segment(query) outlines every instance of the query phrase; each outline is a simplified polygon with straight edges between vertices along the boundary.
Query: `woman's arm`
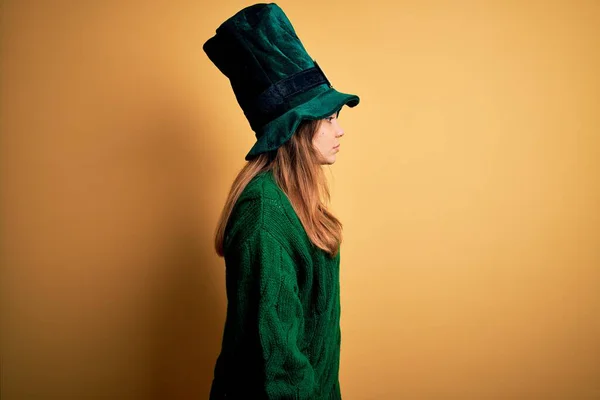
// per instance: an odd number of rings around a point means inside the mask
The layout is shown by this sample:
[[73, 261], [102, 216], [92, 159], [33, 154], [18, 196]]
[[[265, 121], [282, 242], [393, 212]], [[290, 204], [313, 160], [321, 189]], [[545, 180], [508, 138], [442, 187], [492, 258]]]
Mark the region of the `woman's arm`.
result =
[[291, 258], [275, 237], [263, 228], [259, 228], [246, 242], [246, 255], [240, 264], [242, 274], [251, 274], [246, 279], [252, 279], [258, 290], [258, 303], [256, 313], [256, 321], [263, 360], [264, 376], [263, 386], [268, 399], [314, 399], [315, 389], [315, 373], [307, 356], [299, 349], [298, 344], [303, 332], [304, 322], [303, 309], [298, 294], [296, 271]]

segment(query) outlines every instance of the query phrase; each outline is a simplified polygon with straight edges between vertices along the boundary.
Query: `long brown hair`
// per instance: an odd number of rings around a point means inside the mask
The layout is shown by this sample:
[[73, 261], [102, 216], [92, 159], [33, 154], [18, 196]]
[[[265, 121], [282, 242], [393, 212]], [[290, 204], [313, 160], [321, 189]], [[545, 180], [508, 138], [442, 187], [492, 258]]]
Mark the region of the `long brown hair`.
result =
[[337, 253], [342, 240], [342, 224], [327, 208], [330, 198], [329, 190], [324, 172], [320, 162], [320, 154], [311, 142], [321, 123], [320, 119], [315, 121], [303, 121], [289, 140], [275, 151], [261, 154], [247, 163], [238, 174], [233, 183], [218, 222], [215, 237], [215, 248], [218, 255], [223, 257], [224, 253], [223, 246], [225, 229], [234, 206], [247, 184], [259, 173], [271, 170], [278, 185], [288, 197], [306, 232], [312, 243], [334, 257]]

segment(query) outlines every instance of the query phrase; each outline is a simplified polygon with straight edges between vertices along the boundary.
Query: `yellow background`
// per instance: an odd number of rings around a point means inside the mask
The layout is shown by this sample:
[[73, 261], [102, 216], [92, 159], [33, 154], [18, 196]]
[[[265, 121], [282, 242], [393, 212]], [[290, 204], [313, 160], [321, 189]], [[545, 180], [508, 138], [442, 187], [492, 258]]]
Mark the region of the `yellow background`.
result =
[[[600, 399], [600, 1], [306, 1], [280, 1], [312, 58], [317, 59], [336, 89], [361, 95], [361, 104], [340, 114], [346, 132], [336, 165], [327, 169], [333, 196], [332, 207], [346, 226], [342, 254], [342, 389], [345, 400], [390, 399]], [[206, 399], [219, 348], [226, 305], [223, 262], [213, 251], [213, 233], [226, 193], [254, 138], [226, 80], [200, 48], [221, 22], [249, 3], [240, 1], [66, 2], [5, 0], [2, 6], [1, 224], [2, 228], [2, 399], [56, 398], [65, 399], [110, 398]]]

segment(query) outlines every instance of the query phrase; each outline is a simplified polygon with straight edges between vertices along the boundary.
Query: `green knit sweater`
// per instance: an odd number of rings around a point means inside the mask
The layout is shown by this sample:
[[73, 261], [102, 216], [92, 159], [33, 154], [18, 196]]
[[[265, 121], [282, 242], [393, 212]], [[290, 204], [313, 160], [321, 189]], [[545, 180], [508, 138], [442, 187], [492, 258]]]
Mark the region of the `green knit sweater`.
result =
[[333, 258], [312, 244], [286, 195], [277, 185], [272, 172], [261, 172], [248, 184], [234, 207], [226, 228], [224, 247], [226, 270], [227, 313], [221, 351], [215, 367], [210, 399], [286, 399], [341, 400], [338, 375], [340, 350], [340, 328], [339, 253]]

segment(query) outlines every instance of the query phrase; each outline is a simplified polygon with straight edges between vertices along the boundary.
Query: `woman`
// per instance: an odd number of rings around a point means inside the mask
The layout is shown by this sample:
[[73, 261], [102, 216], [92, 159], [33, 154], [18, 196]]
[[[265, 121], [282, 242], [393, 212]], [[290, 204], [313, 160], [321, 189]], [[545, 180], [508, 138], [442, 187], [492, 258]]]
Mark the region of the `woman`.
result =
[[210, 398], [217, 399], [341, 399], [339, 383], [340, 325], [339, 262], [342, 224], [327, 208], [329, 195], [322, 165], [334, 164], [343, 132], [338, 121], [339, 111], [345, 105], [352, 107], [359, 103], [358, 97], [335, 91], [318, 65], [309, 57], [284, 12], [274, 3], [247, 7], [223, 23], [215, 36], [205, 43], [204, 49], [209, 57], [230, 80], [236, 97], [257, 137], [257, 141], [246, 156], [248, 162], [235, 179], [219, 221], [215, 241], [216, 252], [225, 258], [228, 305], [221, 352], [217, 360]]

